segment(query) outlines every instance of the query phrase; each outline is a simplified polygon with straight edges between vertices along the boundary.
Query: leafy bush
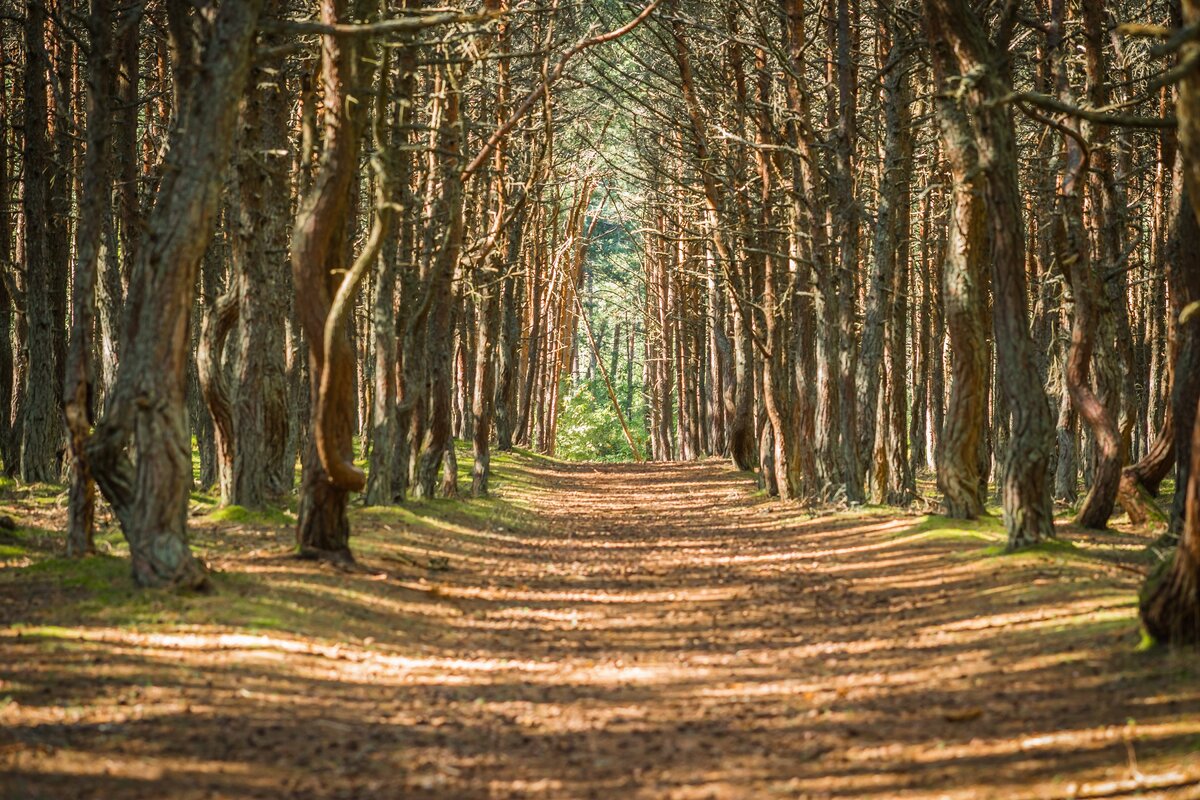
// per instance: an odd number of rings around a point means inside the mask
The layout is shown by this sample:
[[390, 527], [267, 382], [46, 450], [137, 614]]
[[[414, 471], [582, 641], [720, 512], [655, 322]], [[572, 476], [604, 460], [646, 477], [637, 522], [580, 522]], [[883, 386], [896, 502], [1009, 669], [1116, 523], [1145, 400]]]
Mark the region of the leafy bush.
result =
[[[566, 387], [559, 417], [555, 452], [557, 457], [568, 460], [617, 462], [633, 460], [633, 453], [624, 434], [618, 417], [612, 406], [602, 378], [595, 378], [577, 385]], [[646, 434], [644, 430], [641, 398], [635, 396], [632, 419], [628, 421], [638, 447], [645, 453]]]

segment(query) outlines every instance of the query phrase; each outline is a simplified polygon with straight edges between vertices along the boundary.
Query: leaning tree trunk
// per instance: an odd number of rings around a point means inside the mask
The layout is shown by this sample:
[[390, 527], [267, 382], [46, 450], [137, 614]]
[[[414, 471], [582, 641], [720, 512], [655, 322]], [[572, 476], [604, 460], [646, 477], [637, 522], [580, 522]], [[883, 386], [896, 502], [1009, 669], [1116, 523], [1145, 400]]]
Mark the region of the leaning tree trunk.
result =
[[[1059, 247], [1060, 263], [1070, 282], [1074, 304], [1071, 329], [1071, 339], [1064, 372], [1066, 384], [1074, 407], [1093, 435], [1096, 447], [1091, 485], [1075, 521], [1085, 528], [1104, 529], [1114, 508], [1121, 470], [1121, 444], [1115, 417], [1091, 385], [1093, 359], [1106, 358], [1097, 348], [1102, 315], [1111, 313], [1104, 305], [1105, 296], [1091, 257], [1091, 244], [1084, 226], [1084, 195], [1086, 163], [1081, 126], [1070, 121], [1064, 128], [1065, 167], [1060, 189], [1063, 244]], [[1047, 47], [1054, 55], [1059, 97], [1071, 103], [1062, 39], [1063, 3], [1055, 3], [1055, 14]]]
[[[1172, 394], [1177, 425], [1191, 431], [1186, 450], [1177, 439], [1178, 464], [1188, 466], [1186, 478], [1179, 469], [1180, 484], [1176, 494], [1184, 497], [1175, 504], [1185, 508], [1179, 543], [1173, 555], [1143, 586], [1140, 608], [1142, 620], [1148, 632], [1158, 640], [1178, 644], [1200, 644], [1200, 415], [1195, 394], [1187, 400], [1191, 407], [1181, 415], [1186, 375], [1200, 372], [1195, 361], [1183, 362], [1183, 347], [1176, 365], [1176, 383]], [[1200, 197], [1200, 69], [1194, 67], [1180, 83], [1177, 109], [1179, 120], [1179, 153], [1182, 160], [1187, 195], [1193, 198]], [[1185, 328], [1190, 328], [1190, 343], [1195, 347], [1200, 319], [1193, 304], [1189, 320], [1179, 320], [1178, 333], [1183, 337]], [[1184, 22], [1189, 25], [1200, 24], [1200, 0], [1183, 0]], [[1194, 60], [1200, 52], [1200, 43], [1191, 38], [1181, 49], [1180, 60]], [[1200, 212], [1194, 207], [1195, 220], [1200, 224]], [[1187, 420], [1186, 412], [1191, 412], [1192, 419]]]
[[[130, 546], [135, 580], [143, 586], [200, 587], [206, 582], [205, 571], [187, 546], [186, 521], [192, 466], [185, 397], [190, 338], [190, 313], [199, 265], [212, 234], [221, 187], [220, 178], [229, 159], [238, 107], [246, 82], [251, 44], [263, 0], [222, 4], [202, 50], [196, 48], [183, 78], [186, 82], [169, 136], [158, 193], [134, 267], [124, 329], [126, 333], [114, 396], [85, 451], [94, 465], [97, 481], [115, 511]], [[187, 14], [179, 5], [168, 4], [169, 14]]]
[[[1143, 587], [1140, 600], [1140, 615], [1147, 632], [1160, 642], [1195, 645], [1200, 642], [1200, 425], [1194, 424], [1190, 446], [1191, 460], [1188, 483], [1179, 492], [1184, 495], [1185, 516], [1180, 541], [1171, 558], [1163, 562]], [[1195, 419], [1200, 424], [1200, 414]]]
[[[1169, 399], [1180, 381], [1195, 383], [1196, 377], [1192, 374], [1176, 377], [1175, 369], [1181, 350], [1180, 336], [1175, 331], [1175, 321], [1191, 300], [1200, 299], [1200, 293], [1193, 286], [1200, 275], [1200, 228], [1184, 187], [1181, 166], [1177, 157], [1172, 173], [1172, 195], [1166, 225], [1168, 232], [1160, 259], [1170, 291], [1170, 306], [1167, 312], [1171, 316], [1169, 343], [1164, 354], [1166, 393], [1168, 398], [1157, 433], [1141, 460], [1123, 469], [1117, 499], [1135, 525], [1146, 522], [1151, 511], [1158, 512], [1151, 499], [1158, 496], [1160, 486], [1176, 463], [1177, 432], [1173, 404]], [[1195, 328], [1189, 328], [1181, 333], [1185, 339], [1195, 339]]]

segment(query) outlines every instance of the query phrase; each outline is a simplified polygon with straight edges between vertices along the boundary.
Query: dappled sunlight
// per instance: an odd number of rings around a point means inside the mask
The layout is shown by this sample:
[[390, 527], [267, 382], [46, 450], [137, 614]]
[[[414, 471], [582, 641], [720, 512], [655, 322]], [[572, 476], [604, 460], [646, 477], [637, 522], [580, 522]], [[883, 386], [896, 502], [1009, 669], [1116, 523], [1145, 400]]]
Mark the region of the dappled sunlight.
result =
[[249, 559], [200, 534], [223, 571], [218, 596], [191, 599], [117, 594], [113, 610], [81, 600], [0, 635], [0, 749], [10, 774], [48, 786], [83, 778], [102, 781], [110, 797], [137, 796], [142, 786], [202, 784], [218, 796], [317, 794], [371, 795], [391, 786], [412, 797], [636, 797], [635, 786], [663, 787], [646, 797], [746, 798], [792, 796], [908, 798], [1063, 797], [1066, 775], [1080, 787], [1177, 786], [1199, 779], [1200, 697], [1195, 662], [1135, 652], [1134, 574], [1081, 555], [995, 556], [986, 537], [927, 518], [838, 515], [813, 518], [752, 494], [742, 476], [711, 463], [641, 466], [533, 465], [519, 488], [499, 489], [495, 507], [447, 501], [354, 513], [361, 564], [347, 571], [285, 556], [286, 532], [243, 536]]
[[1036, 629], [1056, 624], [1067, 624], [1078, 618], [1101, 619], [1107, 614], [1116, 613], [1118, 617], [1132, 615], [1135, 610], [1128, 599], [1122, 599], [1119, 605], [1114, 607], [1099, 604], [1100, 600], [1095, 597], [1076, 602], [1049, 606], [1039, 604], [1034, 608], [987, 616], [981, 616], [939, 626], [939, 630], [948, 632], [963, 631], [977, 631], [993, 628], [1015, 629], [1019, 628]]

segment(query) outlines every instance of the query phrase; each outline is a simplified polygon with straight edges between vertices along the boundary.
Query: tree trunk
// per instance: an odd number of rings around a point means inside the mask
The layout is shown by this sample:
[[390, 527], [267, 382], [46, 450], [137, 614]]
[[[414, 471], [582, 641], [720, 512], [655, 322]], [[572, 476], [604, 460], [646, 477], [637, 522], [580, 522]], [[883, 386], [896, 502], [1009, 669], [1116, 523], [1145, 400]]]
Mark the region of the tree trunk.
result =
[[925, 0], [927, 16], [935, 40], [947, 43], [939, 48], [939, 60], [946, 66], [951, 52], [961, 75], [973, 76], [961, 93], [970, 128], [972, 143], [977, 149], [990, 245], [994, 329], [997, 346], [997, 379], [1012, 414], [1012, 437], [1004, 462], [1004, 517], [1009, 549], [1033, 545], [1053, 535], [1053, 515], [1048, 482], [1048, 469], [1052, 445], [1051, 416], [1045, 393], [1038, 375], [1029, 331], [1024, 253], [1024, 226], [1020, 211], [1014, 130], [1010, 107], [1002, 101], [1009, 93], [996, 52], [1005, 52], [1007, 42], [996, 49], [966, 0]]
[[94, 552], [95, 486], [85, 448], [92, 427], [93, 373], [91, 354], [96, 305], [96, 283], [111, 190], [111, 102], [113, 91], [111, 65], [112, 49], [111, 0], [92, 0], [89, 27], [90, 52], [87, 64], [86, 126], [87, 146], [81, 190], [81, 204], [76, 247], [77, 253], [72, 290], [72, 321], [64, 387], [64, 410], [70, 436], [71, 482], [68, 502], [67, 555], [77, 557]]
[[[986, 310], [984, 272], [987, 255], [982, 173], [966, 110], [951, 95], [939, 94], [934, 101], [943, 144], [953, 179], [953, 190], [945, 255], [942, 267], [942, 303], [950, 345], [951, 387], [936, 458], [938, 487], [943, 492], [942, 513], [953, 518], [974, 519], [985, 511], [979, 487], [978, 454], [985, 420], [986, 402], [986, 339], [983, 326]], [[934, 71], [939, 84], [945, 86], [957, 70], [934, 9], [930, 8], [930, 33], [934, 49]]]
[[[1059, 261], [1070, 282], [1074, 304], [1070, 346], [1065, 367], [1065, 379], [1075, 410], [1088, 426], [1096, 442], [1093, 480], [1075, 521], [1083, 527], [1104, 530], [1113, 511], [1121, 470], [1121, 444], [1114, 415], [1091, 387], [1091, 367], [1094, 358], [1108, 358], [1107, 354], [1097, 352], [1097, 342], [1102, 316], [1110, 314], [1091, 259], [1091, 246], [1084, 224], [1085, 156], [1081, 126], [1069, 121], [1066, 128], [1073, 133], [1064, 137], [1065, 165], [1060, 187], [1062, 206], [1060, 214], [1064, 228]], [[1048, 47], [1055, 62], [1059, 97], [1071, 103], [1062, 38], [1064, 22], [1064, 0], [1055, 0], [1051, 33], [1048, 37]]]
[[54, 161], [44, 122], [48, 117], [47, 99], [50, 64], [46, 47], [47, 13], [42, 3], [28, 5], [25, 17], [25, 43], [26, 59], [23, 89], [25, 120], [23, 161], [24, 303], [27, 327], [28, 367], [26, 371], [20, 453], [20, 479], [25, 482], [50, 482], [58, 479], [57, 456], [60, 427], [58, 361], [56, 357], [55, 274], [61, 267], [52, 261], [56, 248], [51, 247], [51, 198]]
[[[354, 88], [365, 85], [354, 40], [325, 35], [322, 41], [322, 78], [324, 90], [325, 133], [320, 167], [296, 217], [292, 238], [292, 268], [296, 294], [296, 312], [308, 344], [312, 413], [310, 442], [302, 476], [296, 541], [301, 554], [336, 560], [350, 560], [349, 531], [346, 508], [350, 493], [365, 488], [365, 475], [354, 465], [352, 441], [355, 421], [355, 353], [344, 314], [357, 284], [352, 271], [343, 276], [347, 241], [347, 210], [358, 165], [359, 139], [368, 105], [364, 96], [353, 97]], [[345, 21], [345, 0], [321, 0], [321, 20], [329, 25]]]
[[448, 73], [441, 78], [442, 104], [441, 121], [438, 131], [438, 152], [442, 187], [436, 210], [447, 232], [434, 260], [429, 288], [431, 305], [428, 334], [428, 361], [430, 397], [431, 401], [428, 439], [419, 459], [414, 490], [417, 497], [434, 497], [438, 470], [452, 445], [454, 371], [453, 366], [454, 294], [451, 287], [462, 246], [464, 222], [464, 195], [461, 175], [462, 147], [459, 113], [460, 95], [453, 76]]
[[[290, 412], [288, 401], [285, 332], [290, 284], [286, 266], [289, 227], [290, 159], [287, 123], [290, 100], [283, 74], [258, 64], [254, 69], [241, 120], [241, 145], [235, 171], [237, 188], [232, 236], [232, 273], [237, 276], [238, 331], [234, 346], [236, 357], [233, 398], [234, 405], [232, 463], [229, 503], [252, 508], [264, 506], [268, 498], [291, 490], [290, 479], [285, 482], [279, 464], [287, 461]], [[278, 34], [265, 34], [258, 44], [266, 49], [280, 45], [285, 40]], [[282, 8], [281, 0], [270, 0], [265, 13], [273, 14]]]
[[239, 310], [240, 279], [234, 274], [224, 292], [215, 298], [211, 308], [205, 309], [201, 326], [199, 345], [196, 355], [199, 385], [206, 407], [213, 420], [217, 483], [221, 505], [232, 505], [235, 475], [234, 452], [235, 430], [235, 415], [226, 378], [227, 369], [224, 356], [229, 336], [238, 322]]
[[[186, 533], [187, 506], [192, 467], [185, 400], [191, 305], [198, 269], [213, 228], [223, 172], [230, 155], [238, 105], [247, 81], [250, 46], [263, 0], [222, 4], [211, 26], [209, 37], [192, 64], [206, 80], [188, 84], [172, 126], [157, 201], [150, 216], [145, 244], [139, 250], [130, 286], [122, 358], [112, 402], [86, 449], [101, 488], [116, 513], [130, 545], [135, 579], [140, 585], [198, 587], [206, 582], [205, 571], [189, 550]], [[168, 13], [181, 18], [188, 11], [172, 2]], [[125, 449], [131, 438], [137, 464]]]
[[[1200, 396], [1200, 327], [1194, 314], [1189, 324], [1180, 324], [1182, 309], [1200, 301], [1200, 215], [1191, 199], [1200, 189], [1200, 179], [1188, 177], [1182, 189], [1173, 240], [1168, 252], [1168, 277], [1172, 303], [1172, 315], [1176, 321], [1176, 351], [1173, 383], [1170, 396], [1173, 425], [1176, 472], [1176, 489], [1168, 530], [1170, 538], [1177, 538], [1182, 531], [1185, 518], [1185, 488], [1192, 473], [1193, 458], [1191, 433], [1196, 417], [1197, 400]], [[1189, 175], [1200, 170], [1200, 130], [1192, 135], [1193, 159], [1187, 167]], [[1192, 107], [1200, 128], [1200, 99], [1194, 99]]]
[[[1200, 417], [1196, 387], [1187, 378], [1200, 373], [1196, 351], [1200, 318], [1193, 312], [1189, 322], [1179, 322], [1177, 333], [1183, 338], [1186, 329], [1191, 329], [1180, 349], [1180, 357], [1175, 369], [1176, 382], [1172, 395], [1177, 426], [1190, 432], [1186, 445], [1177, 439], [1176, 448], [1179, 462], [1176, 508], [1183, 508], [1179, 543], [1172, 556], [1148, 580], [1142, 591], [1140, 607], [1142, 621], [1149, 633], [1159, 641], [1180, 645], [1200, 644]], [[1200, 72], [1193, 68], [1180, 84], [1177, 109], [1179, 120], [1179, 148], [1187, 197], [1200, 197]], [[1200, 0], [1183, 0], [1184, 23], [1191, 26], [1200, 23]], [[1193, 39], [1182, 45], [1180, 60], [1194, 59], [1200, 51], [1200, 44]], [[1200, 210], [1193, 206], [1192, 221], [1200, 225]], [[1197, 302], [1200, 298], [1192, 296], [1188, 301]], [[1186, 209], [1189, 203], [1184, 202], [1180, 208]], [[1197, 253], [1194, 245], [1189, 252]]]

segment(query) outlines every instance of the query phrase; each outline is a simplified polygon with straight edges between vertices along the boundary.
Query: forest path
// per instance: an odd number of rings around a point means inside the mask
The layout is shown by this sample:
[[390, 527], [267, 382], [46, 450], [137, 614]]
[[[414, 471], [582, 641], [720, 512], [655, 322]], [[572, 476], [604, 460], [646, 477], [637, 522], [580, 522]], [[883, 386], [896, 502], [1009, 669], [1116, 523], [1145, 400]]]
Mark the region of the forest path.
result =
[[[501, 475], [491, 513], [480, 517], [473, 506], [435, 529], [420, 529], [410, 511], [360, 510], [354, 522], [363, 571], [350, 573], [284, 558], [280, 551], [223, 552], [240, 527], [200, 537], [211, 562], [231, 575], [210, 608], [222, 615], [242, 601], [302, 608], [279, 632], [175, 623], [130, 629], [79, 620], [74, 627], [0, 638], [0, 671], [15, 701], [0, 711], [0, 797], [676, 798], [991, 798], [1200, 796], [1200, 694], [1194, 657], [1136, 653], [1135, 573], [1084, 550], [995, 557], [995, 524], [950, 527], [941, 521], [870, 512], [807, 518], [799, 508], [756, 496], [752, 481], [722, 464], [568, 465], [525, 458]], [[403, 559], [447, 558], [451, 569], [416, 575]], [[409, 536], [404, 555], [388, 549], [399, 527]], [[511, 501], [522, 505], [520, 526], [504, 510]]]

